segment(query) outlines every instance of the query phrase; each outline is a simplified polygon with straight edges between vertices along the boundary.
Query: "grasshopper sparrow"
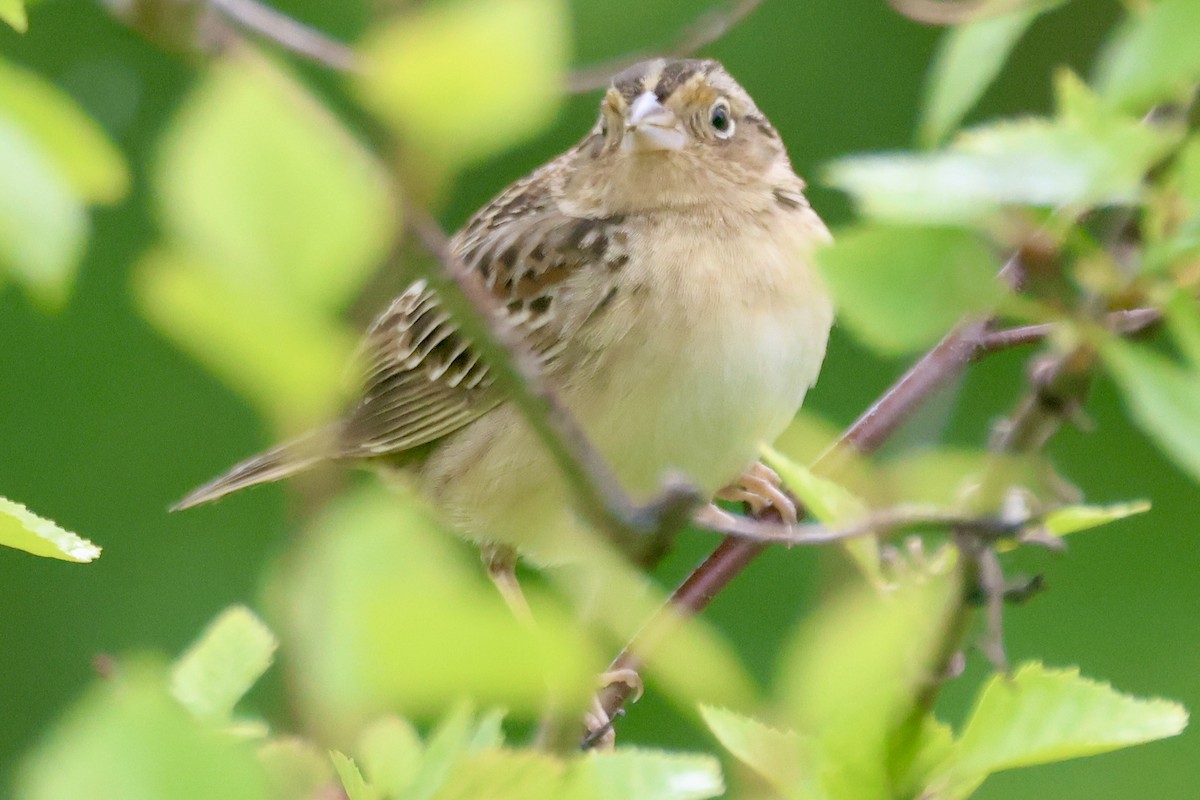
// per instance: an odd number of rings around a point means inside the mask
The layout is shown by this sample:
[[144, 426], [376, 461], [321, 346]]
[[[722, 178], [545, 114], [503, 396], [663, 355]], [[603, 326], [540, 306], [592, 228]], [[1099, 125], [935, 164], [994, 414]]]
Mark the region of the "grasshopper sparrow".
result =
[[[771, 441], [789, 423], [818, 374], [832, 320], [832, 306], [811, 261], [811, 249], [830, 235], [805, 198], [780, 137], [746, 92], [713, 60], [659, 60], [644, 62], [617, 75], [600, 104], [599, 120], [580, 143], [507, 189], [474, 216], [452, 240], [452, 249], [473, 276], [500, 301], [506, 321], [522, 333], [560, 397], [636, 501], [650, 500], [668, 470], [683, 473], [707, 496], [786, 505], [769, 470], [756, 463], [760, 443]], [[255, 457], [188, 495], [177, 507], [190, 507], [251, 485], [283, 478], [328, 458], [402, 467], [452, 524], [478, 541], [547, 565], [571, 561], [582, 536], [563, 481], [519, 413], [493, 384], [487, 368], [423, 282], [417, 280], [380, 315], [366, 335], [367, 376], [360, 400], [341, 421]]]

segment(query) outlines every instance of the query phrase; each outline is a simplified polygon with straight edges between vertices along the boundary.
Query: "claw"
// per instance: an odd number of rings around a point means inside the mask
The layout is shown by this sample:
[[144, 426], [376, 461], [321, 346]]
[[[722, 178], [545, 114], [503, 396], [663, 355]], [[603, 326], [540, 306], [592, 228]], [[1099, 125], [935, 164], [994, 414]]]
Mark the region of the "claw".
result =
[[735, 483], [720, 490], [715, 497], [723, 500], [746, 503], [755, 517], [759, 517], [768, 509], [774, 509], [780, 516], [783, 524], [794, 525], [798, 520], [798, 513], [796, 503], [782, 488], [782, 482], [778, 474], [761, 462], [757, 462], [744, 472]]

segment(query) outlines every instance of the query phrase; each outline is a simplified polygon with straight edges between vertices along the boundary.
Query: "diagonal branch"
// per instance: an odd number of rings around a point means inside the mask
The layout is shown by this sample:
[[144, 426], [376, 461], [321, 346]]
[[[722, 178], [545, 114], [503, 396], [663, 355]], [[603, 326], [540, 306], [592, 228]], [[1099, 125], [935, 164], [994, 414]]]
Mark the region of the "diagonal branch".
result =
[[566, 88], [568, 93], [579, 94], [605, 87], [613, 75], [653, 55], [680, 57], [688, 56], [721, 38], [761, 5], [762, 0], [736, 0], [726, 9], [708, 11], [684, 28], [677, 36], [675, 43], [661, 52], [653, 53], [646, 51], [628, 54], [597, 64], [580, 68], [568, 76]]

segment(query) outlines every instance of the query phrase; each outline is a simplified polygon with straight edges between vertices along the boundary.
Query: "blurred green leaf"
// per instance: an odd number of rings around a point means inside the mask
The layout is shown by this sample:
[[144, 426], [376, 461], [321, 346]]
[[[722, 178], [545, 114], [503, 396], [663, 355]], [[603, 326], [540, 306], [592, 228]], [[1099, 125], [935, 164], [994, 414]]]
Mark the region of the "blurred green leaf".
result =
[[271, 800], [316, 800], [322, 791], [333, 785], [334, 773], [328, 753], [309, 742], [297, 737], [285, 737], [268, 741], [259, 747], [257, 755], [271, 788]]
[[380, 794], [370, 785], [366, 782], [354, 761], [337, 750], [330, 753], [330, 757], [348, 800], [379, 800]]
[[1137, 346], [1114, 338], [1106, 341], [1101, 350], [1106, 366], [1116, 382], [1135, 422], [1157, 443], [1160, 448], [1195, 479], [1200, 480], [1200, 396], [1200, 365], [1186, 369], [1144, 346]]
[[257, 616], [243, 606], [235, 605], [222, 612], [176, 662], [172, 669], [171, 688], [173, 695], [196, 716], [210, 722], [225, 723], [230, 720], [235, 705], [271, 665], [277, 642], [273, 634]]
[[341, 406], [347, 366], [355, 349], [355, 335], [335, 320], [309, 312], [275, 293], [260, 294], [249, 288], [239, 289], [221, 281], [209, 267], [179, 253], [159, 250], [146, 255], [134, 274], [134, 289], [144, 313], [167, 335], [242, 393], [283, 430], [294, 431], [328, 420]]
[[1100, 526], [1149, 511], [1152, 505], [1147, 501], [1135, 501], [1101, 506], [1075, 505], [1062, 507], [1051, 512], [1046, 516], [1042, 523], [1045, 529], [1054, 536], [1062, 536]]
[[920, 727], [913, 743], [912, 755], [903, 771], [895, 780], [894, 797], [922, 798], [922, 800], [951, 800], [950, 797], [939, 795], [925, 795], [923, 790], [930, 775], [943, 766], [954, 754], [954, 732], [950, 726], [937, 720], [932, 714], [926, 714], [919, 722]]
[[[847, 526], [860, 520], [869, 513], [868, 504], [845, 487], [829, 479], [818, 476], [807, 468], [787, 458], [772, 448], [763, 446], [762, 453], [767, 464], [779, 473], [785, 486], [795, 494], [807, 512], [819, 521], [831, 527]], [[841, 544], [870, 582], [880, 587], [885, 583], [880, 568], [878, 540], [872, 535], [846, 540]]]
[[1159, 102], [1185, 101], [1200, 80], [1200, 48], [1195, 47], [1200, 38], [1200, 4], [1192, 0], [1156, 0], [1156, 2], [1138, 4], [1108, 42], [1098, 61], [1097, 86], [1107, 102], [1135, 113], [1143, 113]]
[[1183, 356], [1194, 370], [1200, 370], [1200, 305], [1194, 295], [1186, 291], [1175, 291], [1169, 299], [1164, 309], [1165, 317], [1174, 342]]
[[429, 800], [443, 784], [455, 764], [468, 752], [475, 729], [473, 710], [468, 702], [456, 702], [444, 715], [430, 736], [422, 761], [413, 781], [403, 795], [404, 800]]
[[8, 271], [32, 289], [45, 304], [56, 305], [63, 301], [86, 242], [88, 223], [84, 208], [54, 164], [37, 146], [28, 133], [12, 120], [0, 108], [0, 186], [5, 187], [0, 193], [0, 271]]
[[1103, 108], [1091, 91], [1070, 72], [1062, 70], [1056, 83], [1059, 110], [1056, 119], [1031, 118], [1001, 121], [962, 132], [946, 150], [929, 154], [890, 154], [857, 156], [837, 161], [827, 170], [827, 181], [853, 196], [863, 214], [885, 221], [932, 224], [980, 224], [1006, 205], [1024, 205], [1081, 210], [1090, 206], [1139, 201], [1145, 173], [1178, 143], [1182, 128], [1145, 125], [1138, 120]]
[[565, 768], [561, 761], [547, 754], [531, 750], [521, 751], [490, 749], [475, 753], [459, 761], [433, 796], [433, 800], [534, 800], [568, 800], [563, 781]]
[[93, 800], [210, 800], [268, 800], [267, 782], [250, 746], [203, 726], [167, 693], [165, 670], [139, 662], [122, 663], [116, 678], [93, 685], [27, 758], [17, 779], [16, 800], [65, 800], [72, 797]]
[[424, 746], [416, 730], [407, 720], [389, 715], [373, 723], [361, 734], [356, 751], [365, 770], [374, 785], [389, 798], [400, 798], [416, 779], [424, 753]]
[[23, 0], [0, 0], [0, 20], [6, 23], [18, 32], [23, 33], [27, 31], [28, 25], [26, 11], [24, 5]]
[[942, 36], [927, 80], [925, 106], [922, 116], [919, 139], [928, 146], [935, 145], [954, 129], [996, 77], [1012, 49], [1038, 16], [1062, 3], [1053, 1], [1028, 3], [1008, 13], [986, 16], [952, 28]]
[[807, 468], [787, 458], [770, 447], [763, 447], [762, 452], [767, 464], [779, 473], [786, 487], [794, 493], [811, 516], [828, 525], [845, 525], [859, 520], [869, 512], [867, 504], [845, 487], [829, 479], [818, 476]]
[[[305, 677], [298, 688], [301, 699], [330, 729], [348, 735], [381, 713], [437, 714], [456, 698], [469, 697], [481, 705], [510, 707], [515, 713], [538, 715], [551, 698], [581, 712], [594, 687], [595, 675], [603, 669], [604, 657], [570, 614], [535, 592], [528, 592], [539, 624], [535, 627], [520, 623], [484, 578], [476, 557], [466, 554], [409, 493], [373, 485], [335, 501], [311, 526], [308, 546], [294, 565], [285, 587], [291, 650]], [[471, 731], [487, 744], [498, 725], [485, 721], [487, 730]]]
[[958, 582], [955, 570], [944, 565], [931, 566], [927, 573], [914, 572], [886, 594], [860, 584], [827, 602], [785, 647], [778, 684], [793, 727], [820, 748], [824, 787], [834, 800], [892, 798], [889, 768], [894, 736], [909, 718], [918, 694], [932, 675], [950, 615], [957, 604]]
[[834, 245], [818, 251], [818, 263], [836, 299], [841, 319], [860, 340], [883, 355], [900, 355], [921, 349], [939, 338], [966, 313], [992, 310], [1004, 293], [995, 276], [1000, 266], [998, 257], [977, 233], [957, 228], [915, 227], [864, 224], [841, 232]]
[[783, 731], [766, 725], [752, 718], [714, 707], [701, 706], [701, 714], [706, 724], [723, 747], [736, 758], [767, 780], [780, 795], [791, 800], [821, 800], [826, 797], [820, 781], [821, 765], [815, 748], [793, 731]]
[[239, 48], [212, 66], [165, 133], [156, 179], [164, 221], [169, 234], [226, 286], [251, 293], [278, 306], [297, 305], [306, 310], [337, 311], [352, 297], [388, 249], [398, 217], [382, 170], [326, 109], [280, 69], [247, 48]]
[[15, 548], [40, 556], [81, 563], [91, 562], [100, 556], [101, 548], [76, 534], [63, 529], [50, 520], [38, 516], [21, 504], [0, 496], [0, 545]]
[[719, 762], [709, 755], [671, 753], [626, 747], [608, 752], [590, 752], [571, 767], [575, 778], [594, 790], [587, 796], [600, 800], [703, 800], [724, 794], [725, 788]]
[[455, 0], [408, 13], [369, 35], [362, 49], [364, 68], [357, 87], [366, 105], [417, 147], [450, 166], [460, 166], [487, 157], [536, 133], [549, 122], [561, 103], [568, 56], [568, 21], [562, 0]]
[[0, 112], [24, 129], [36, 144], [53, 162], [78, 196], [88, 202], [111, 204], [123, 198], [128, 192], [130, 177], [123, 157], [99, 126], [63, 91], [43, 78], [0, 59]]
[[1080, 677], [1078, 669], [1049, 669], [1036, 662], [1023, 665], [1011, 678], [997, 674], [983, 688], [945, 771], [930, 780], [930, 787], [956, 798], [974, 787], [988, 775], [1003, 770], [1063, 760], [1101, 753], [1180, 734], [1186, 726], [1189, 715], [1181, 705], [1169, 701], [1139, 699], [1115, 691], [1111, 686]]

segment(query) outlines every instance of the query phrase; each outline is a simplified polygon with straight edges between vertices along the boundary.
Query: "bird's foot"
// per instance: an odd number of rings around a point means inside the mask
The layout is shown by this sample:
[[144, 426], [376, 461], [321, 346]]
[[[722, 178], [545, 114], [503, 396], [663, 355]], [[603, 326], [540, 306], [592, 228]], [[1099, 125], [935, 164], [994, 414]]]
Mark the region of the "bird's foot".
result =
[[615, 745], [615, 735], [614, 722], [625, 712], [619, 708], [612, 716], [605, 710], [602, 698], [605, 689], [617, 683], [623, 684], [631, 690], [631, 701], [635, 702], [640, 699], [644, 691], [644, 684], [638, 672], [629, 668], [606, 671], [599, 676], [600, 692], [593, 699], [591, 707], [584, 715], [585, 733], [584, 744], [585, 749], [612, 749]]
[[493, 544], [481, 547], [481, 557], [489, 577], [516, 618], [524, 624], [533, 625], [533, 617], [530, 607], [521, 588], [516, 574], [517, 554], [513, 548], [503, 545]]
[[766, 510], [772, 508], [779, 514], [782, 522], [787, 525], [795, 525], [799, 519], [796, 502], [782, 489], [782, 482], [778, 474], [761, 462], [757, 462], [740, 476], [736, 482], [720, 490], [715, 496], [719, 499], [734, 502], [742, 502], [748, 505], [753, 516], [758, 517]]

